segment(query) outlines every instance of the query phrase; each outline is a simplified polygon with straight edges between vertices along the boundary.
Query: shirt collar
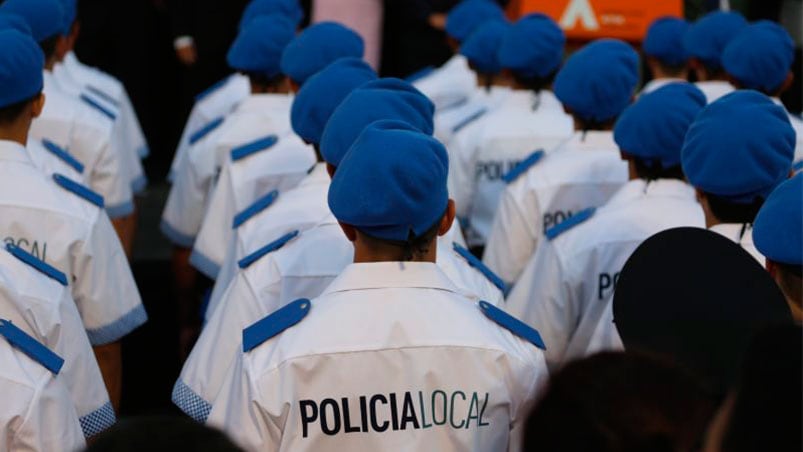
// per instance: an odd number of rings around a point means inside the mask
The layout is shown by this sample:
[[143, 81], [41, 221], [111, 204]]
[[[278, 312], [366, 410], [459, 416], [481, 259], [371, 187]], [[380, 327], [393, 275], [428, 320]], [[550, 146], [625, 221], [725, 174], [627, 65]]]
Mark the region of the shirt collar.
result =
[[641, 94], [649, 93], [669, 84], [674, 83], [679, 83], [686, 82], [686, 80], [678, 78], [662, 78], [658, 79], [654, 79], [648, 82], [642, 89]]
[[613, 131], [602, 131], [590, 130], [588, 131], [576, 131], [563, 147], [580, 150], [617, 150], [618, 147], [614, 140]]
[[673, 179], [660, 179], [649, 182], [643, 179], [636, 179], [628, 182], [608, 201], [607, 205], [613, 206], [629, 202], [642, 197], [648, 197], [652, 198], [657, 197], [667, 198], [667, 197], [691, 200], [695, 200], [695, 189], [684, 181]]
[[311, 169], [308, 175], [303, 178], [299, 184], [298, 187], [304, 186], [322, 184], [326, 184], [330, 183], [330, 177], [328, 173], [326, 168], [326, 164], [322, 162], [317, 162]]
[[436, 264], [428, 262], [379, 262], [375, 263], [354, 263], [345, 268], [323, 293], [323, 295], [346, 291], [370, 289], [395, 288], [417, 288], [441, 290], [459, 294], [460, 291]]
[[[537, 94], [530, 90], [510, 90], [504, 103], [505, 108], [509, 108], [524, 109], [529, 111], [548, 110], [556, 110], [563, 111], [563, 106], [551, 90], [542, 90]], [[538, 109], [533, 110], [534, 106]]]
[[293, 96], [288, 94], [250, 94], [236, 108], [236, 112], [259, 112], [263, 113], [267, 110], [285, 114], [289, 117], [289, 113], [293, 102]]
[[5, 140], [0, 140], [0, 161], [12, 161], [30, 165], [33, 166], [33, 162], [26, 148], [20, 144], [16, 142]]

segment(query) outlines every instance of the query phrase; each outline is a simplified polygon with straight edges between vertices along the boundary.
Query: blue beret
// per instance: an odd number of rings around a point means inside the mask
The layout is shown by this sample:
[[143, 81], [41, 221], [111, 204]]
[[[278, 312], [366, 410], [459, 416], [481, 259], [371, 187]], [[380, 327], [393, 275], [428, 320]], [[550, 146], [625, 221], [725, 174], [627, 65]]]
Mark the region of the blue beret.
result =
[[725, 96], [706, 107], [698, 116], [687, 133], [682, 152], [682, 167], [690, 183], [702, 191], [728, 200], [735, 203], [752, 203], [757, 197], [766, 198], [777, 185], [787, 178], [791, 170], [796, 142], [795, 132], [791, 125], [786, 111], [765, 95], [749, 90], [739, 90]]
[[684, 37], [684, 47], [690, 56], [698, 59], [711, 68], [717, 69], [721, 68], [721, 56], [727, 45], [747, 24], [746, 19], [738, 13], [717, 11], [705, 15], [690, 26]]
[[481, 25], [489, 20], [504, 20], [505, 16], [504, 12], [498, 4], [491, 0], [464, 0], [451, 9], [447, 16], [445, 28], [447, 34], [459, 42], [463, 42]]
[[331, 211], [340, 222], [351, 225], [369, 236], [384, 240], [407, 241], [410, 235], [418, 237], [436, 224], [446, 211], [449, 197], [447, 189], [448, 157], [444, 146], [435, 139], [400, 121], [384, 120], [375, 123], [366, 128], [356, 141], [336, 171], [329, 190], [328, 201]]
[[298, 26], [304, 18], [304, 13], [298, 0], [252, 0], [246, 7], [244, 11], [239, 24], [239, 28], [242, 29], [252, 20], [259, 16], [277, 14], [283, 15], [294, 24]]
[[643, 43], [644, 55], [655, 58], [662, 63], [672, 66], [679, 66], [685, 64], [690, 57], [684, 46], [683, 39], [690, 25], [686, 20], [674, 17], [663, 17], [656, 20], [650, 25]]
[[682, 149], [686, 133], [698, 114], [706, 105], [706, 97], [695, 85], [685, 83], [670, 83], [652, 92], [640, 96], [638, 100], [624, 111], [617, 121], [614, 131], [614, 138], [621, 151], [648, 163], [658, 161], [664, 169], [680, 165]]
[[525, 77], [546, 77], [558, 69], [563, 59], [564, 49], [566, 39], [563, 31], [552, 19], [542, 14], [531, 14], [519, 19], [506, 33], [499, 51], [499, 57], [502, 67]]
[[29, 99], [40, 93], [43, 88], [43, 70], [45, 62], [43, 53], [38, 44], [28, 35], [12, 29], [0, 30], [0, 108], [9, 106]]
[[326, 125], [337, 106], [355, 89], [366, 82], [376, 79], [377, 75], [363, 60], [356, 58], [341, 58], [308, 79], [296, 95], [291, 110], [291, 121], [293, 129], [298, 135], [308, 143], [319, 144]]
[[466, 57], [477, 71], [484, 74], [497, 74], [501, 72], [502, 68], [499, 58], [499, 52], [505, 32], [510, 28], [510, 24], [506, 21], [493, 20], [482, 25], [460, 46], [460, 54]]
[[803, 265], [803, 174], [797, 174], [793, 178], [782, 183], [771, 193], [759, 212], [754, 222], [753, 237], [757, 249], [770, 260], [779, 263], [797, 266]]
[[794, 60], [794, 42], [784, 28], [772, 22], [766, 21], [760, 21], [745, 28], [728, 44], [722, 56], [722, 64], [726, 72], [739, 82], [743, 88], [754, 89], [772, 94], [779, 89], [786, 78]]
[[405, 122], [417, 130], [431, 136], [434, 129], [433, 117], [434, 113], [434, 105], [428, 98], [409, 83], [399, 79], [383, 78], [364, 84], [346, 97], [333, 113], [324, 131], [320, 148], [323, 158], [334, 166], [338, 166], [349, 149], [360, 134], [368, 125], [379, 120], [391, 119]]
[[41, 42], [56, 35], [60, 35], [63, 29], [63, 24], [64, 10], [59, 0], [7, 0], [0, 7], [0, 11], [16, 14], [25, 19], [31, 29], [33, 38], [38, 42]]
[[554, 91], [559, 100], [577, 116], [583, 120], [601, 122], [614, 119], [630, 104], [639, 79], [639, 57], [632, 47], [622, 41], [611, 39], [601, 39], [585, 46], [570, 57], [558, 73], [554, 83]]
[[310, 77], [337, 59], [347, 57], [362, 58], [364, 53], [364, 46], [363, 39], [354, 31], [344, 26], [334, 22], [322, 22], [309, 27], [291, 41], [282, 54], [281, 61], [282, 72], [295, 82], [301, 85]]
[[295, 26], [283, 16], [279, 15], [257, 17], [241, 31], [229, 50], [227, 57], [227, 61], [230, 67], [239, 71], [261, 74], [267, 77], [274, 77], [281, 74], [280, 61], [282, 52], [286, 46], [293, 38], [295, 34]]
[[32, 35], [31, 29], [26, 20], [20, 16], [15, 14], [5, 12], [0, 9], [0, 30], [15, 30], [30, 36]]
[[77, 0], [60, 0], [61, 2], [64, 14], [63, 17], [64, 23], [62, 31], [63, 36], [69, 35], [71, 31], [73, 23], [76, 21], [77, 15]]

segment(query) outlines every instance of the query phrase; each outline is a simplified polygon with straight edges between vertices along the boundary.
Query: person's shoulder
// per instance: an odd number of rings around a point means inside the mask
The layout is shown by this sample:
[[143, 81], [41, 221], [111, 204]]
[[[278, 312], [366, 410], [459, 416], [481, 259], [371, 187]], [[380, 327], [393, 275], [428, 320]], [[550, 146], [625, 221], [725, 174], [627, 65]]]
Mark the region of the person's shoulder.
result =
[[47, 263], [38, 256], [15, 245], [5, 244], [4, 250], [0, 250], [0, 266], [5, 288], [26, 298], [26, 303], [37, 302], [50, 305], [54, 305], [61, 300], [64, 293], [68, 288], [68, 278], [64, 273]]

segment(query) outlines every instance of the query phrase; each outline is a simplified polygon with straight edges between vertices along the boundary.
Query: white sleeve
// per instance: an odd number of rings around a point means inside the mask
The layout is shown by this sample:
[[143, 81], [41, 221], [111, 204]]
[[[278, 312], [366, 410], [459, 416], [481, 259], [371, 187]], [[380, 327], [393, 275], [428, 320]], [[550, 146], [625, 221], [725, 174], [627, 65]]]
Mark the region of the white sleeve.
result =
[[196, 103], [193, 107], [183, 131], [171, 165], [168, 177], [169, 181], [174, 181], [177, 176], [183, 169], [185, 162], [186, 154], [190, 146], [190, 137], [207, 123], [210, 119], [203, 114], [203, 109]]
[[204, 213], [205, 201], [208, 189], [203, 183], [191, 161], [187, 161], [183, 164], [180, 172], [176, 175], [176, 179], [171, 189], [162, 217], [162, 231], [175, 245], [186, 248], [191, 248], [200, 228]]
[[232, 283], [220, 301], [224, 309], [217, 309], [203, 330], [182, 370], [173, 392], [173, 402], [187, 414], [200, 422], [204, 422], [209, 413], [210, 403], [215, 399], [235, 356], [242, 351], [242, 330], [263, 318], [278, 307], [280, 284], [272, 284], [268, 287], [259, 291], [259, 298], [242, 272]]
[[148, 144], [135, 109], [125, 88], [123, 88], [119, 99], [120, 105], [120, 111], [126, 120], [126, 137], [135, 149], [138, 156], [143, 159], [148, 156], [150, 152]]
[[508, 451], [513, 452], [518, 452], [522, 450], [525, 430], [527, 425], [528, 418], [533, 408], [540, 398], [543, 391], [546, 387], [548, 379], [548, 373], [543, 358], [531, 364], [534, 369], [530, 369], [524, 374], [531, 377], [530, 383], [523, 388], [523, 392], [520, 396], [518, 405], [511, 421], [511, 431]]
[[533, 236], [532, 226], [526, 219], [524, 214], [520, 209], [513, 193], [510, 189], [506, 189], [502, 196], [486, 246], [483, 258], [485, 264], [505, 281], [512, 284], [516, 282], [525, 266], [535, 251], [537, 238]]
[[449, 152], [450, 159], [449, 174], [449, 179], [450, 197], [455, 201], [457, 214], [458, 218], [466, 218], [471, 210], [471, 204], [473, 199], [476, 183], [474, 175], [474, 170], [476, 163], [476, 134], [471, 133], [471, 128], [455, 136], [451, 141]]
[[147, 321], [147, 315], [144, 308], [126, 256], [111, 224], [107, 216], [101, 212], [86, 239], [72, 250], [74, 263], [73, 268], [73, 294], [91, 343], [95, 345], [107, 344], [118, 340]]
[[98, 157], [87, 178], [90, 188], [102, 195], [104, 199], [106, 211], [111, 218], [118, 218], [128, 216], [134, 211], [133, 194], [129, 178], [125, 176], [123, 157], [114, 147], [112, 141], [112, 136], [108, 135], [100, 146]]
[[230, 164], [224, 164], [218, 182], [213, 190], [211, 198], [199, 232], [193, 246], [193, 251], [190, 260], [193, 266], [212, 279], [217, 278], [226, 257], [226, 247], [232, 236], [232, 222], [235, 214], [233, 210], [235, 206], [234, 189], [231, 181]]
[[29, 408], [21, 422], [12, 441], [10, 450], [16, 452], [37, 452], [41, 451], [70, 452], [81, 450], [86, 446], [78, 418], [66, 388], [50, 374], [46, 373], [38, 383]]
[[204, 314], [204, 318], [207, 322], [214, 313], [216, 309], [220, 304], [223, 295], [236, 276], [239, 271], [236, 247], [236, 234], [229, 242], [223, 264], [216, 280], [208, 303]]
[[511, 314], [539, 331], [546, 347], [545, 356], [550, 371], [554, 371], [561, 363], [578, 318], [578, 312], [566, 297], [570, 289], [562, 263], [558, 257], [551, 241], [545, 241], [538, 249], [525, 268], [519, 280], [508, 297], [506, 306]]

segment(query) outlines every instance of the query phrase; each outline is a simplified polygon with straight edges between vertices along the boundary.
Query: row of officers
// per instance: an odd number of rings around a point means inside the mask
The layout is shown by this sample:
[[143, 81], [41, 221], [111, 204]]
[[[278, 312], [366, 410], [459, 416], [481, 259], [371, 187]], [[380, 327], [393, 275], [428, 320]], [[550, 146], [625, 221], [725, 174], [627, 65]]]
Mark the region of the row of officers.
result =
[[[445, 26], [457, 54], [443, 66], [421, 72], [408, 80], [381, 78], [362, 60], [365, 45], [354, 31], [329, 21], [298, 31], [303, 14], [296, 0], [253, 0], [246, 9], [226, 61], [237, 72], [198, 96], [176, 154], [162, 229], [175, 245], [178, 283], [186, 283], [192, 267], [216, 281], [203, 307], [204, 328], [173, 389], [173, 402], [193, 419], [221, 428], [246, 450], [520, 450], [525, 418], [555, 372], [570, 361], [601, 350], [652, 348], [677, 358], [694, 349], [696, 363], [713, 357], [731, 372], [745, 338], [761, 324], [800, 321], [803, 214], [803, 176], [792, 176], [803, 155], [800, 120], [788, 114], [776, 97], [791, 84], [792, 42], [785, 30], [770, 22], [748, 23], [736, 13], [715, 12], [690, 25], [679, 18], [660, 18], [650, 29], [642, 50], [654, 79], [637, 95], [639, 54], [625, 42], [607, 39], [592, 42], [565, 59], [565, 35], [549, 17], [535, 13], [510, 24], [495, 1], [464, 0], [450, 12]], [[0, 410], [0, 450], [73, 450], [114, 422], [114, 405], [119, 399], [119, 339], [147, 320], [125, 256], [135, 222], [132, 194], [143, 187], [140, 160], [148, 151], [126, 93], [113, 78], [80, 64], [69, 49], [75, 37], [74, 4], [68, 0], [7, 0], [0, 8], [0, 152], [2, 227], [9, 253], [0, 253], [0, 352], [3, 404]], [[743, 263], [733, 278], [747, 287], [727, 302], [684, 296], [658, 306], [657, 287], [700, 289], [692, 278], [673, 276], [686, 267], [668, 255], [683, 248], [690, 263], [706, 263], [703, 242], [736, 249], [724, 264]], [[626, 263], [654, 234], [680, 227], [694, 248], [668, 247], [627, 279]], [[728, 372], [712, 366], [699, 371], [717, 394], [728, 392]], [[627, 300], [620, 296], [625, 280], [640, 282]], [[685, 82], [693, 70], [699, 83]]]

